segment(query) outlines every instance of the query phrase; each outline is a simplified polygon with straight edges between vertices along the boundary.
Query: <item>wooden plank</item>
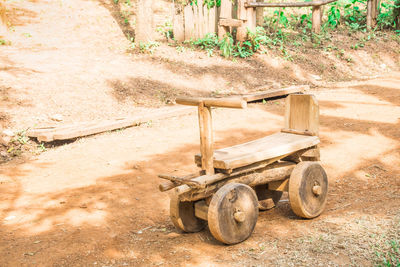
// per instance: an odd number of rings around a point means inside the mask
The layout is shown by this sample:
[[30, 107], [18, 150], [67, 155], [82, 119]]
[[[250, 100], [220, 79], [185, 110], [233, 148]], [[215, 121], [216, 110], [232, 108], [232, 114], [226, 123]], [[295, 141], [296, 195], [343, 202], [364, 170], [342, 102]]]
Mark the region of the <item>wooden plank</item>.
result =
[[[296, 93], [303, 92], [308, 90], [311, 88], [307, 85], [302, 85], [298, 86], [291, 86], [286, 88], [263, 91], [249, 94], [240, 95], [245, 101], [250, 102], [265, 99]], [[265, 90], [265, 89], [264, 85], [263, 87], [260, 87], [256, 90]], [[236, 96], [231, 96], [234, 97], [238, 97]]]
[[39, 142], [50, 142], [56, 140], [64, 140], [71, 139], [113, 130], [137, 125], [144, 123], [148, 121], [156, 120], [182, 115], [188, 114], [194, 111], [194, 109], [187, 107], [177, 107], [167, 110], [159, 111], [150, 115], [142, 116], [131, 118], [112, 120], [97, 122], [92, 122], [80, 124], [73, 126], [72, 125], [56, 127], [52, 128], [47, 131], [47, 129], [32, 129], [32, 137], [36, 137]]
[[245, 27], [249, 30], [253, 32], [255, 32], [256, 28], [256, 12], [255, 8], [247, 8], [246, 11], [247, 21], [246, 19]]
[[231, 0], [221, 0], [221, 9], [220, 18], [232, 18], [232, 4]]
[[204, 36], [210, 32], [209, 27], [209, 12], [208, 7], [209, 6], [205, 5], [203, 7], [203, 36]]
[[208, 207], [205, 202], [206, 201], [199, 201], [194, 204], [195, 209], [195, 215], [196, 217], [201, 219], [207, 221], [208, 217]]
[[[170, 181], [166, 181], [159, 184], [159, 190], [162, 192], [167, 191], [176, 187], [182, 184]], [[204, 175], [204, 173], [203, 171], [199, 171], [199, 172], [194, 173], [180, 177], [183, 179], [191, 179]]]
[[334, 2], [338, 1], [336, 0], [316, 0], [318, 1], [302, 2], [296, 2], [276, 3], [256, 2], [248, 2], [244, 5], [249, 8], [251, 7], [255, 8], [260, 7], [301, 7], [318, 6], [325, 5]]
[[243, 26], [243, 22], [242, 20], [234, 19], [222, 19], [224, 18], [220, 19], [219, 24], [219, 25], [224, 26], [237, 27], [241, 27]]
[[204, 103], [200, 103], [198, 106], [199, 128], [200, 130], [200, 150], [202, 157], [202, 170], [204, 170], [207, 175], [214, 174], [213, 159], [213, 138], [212, 123], [211, 108], [204, 106]]
[[214, 7], [208, 11], [208, 20], [209, 24], [208, 27], [208, 31], [211, 33], [216, 33], [217, 26], [216, 17], [217, 7]]
[[199, 33], [199, 21], [198, 6], [197, 6], [194, 1], [192, 4], [193, 10], [193, 14], [194, 30], [194, 38], [196, 39], [200, 38]]
[[185, 34], [185, 40], [190, 40], [194, 38], [195, 38], [194, 29], [194, 14], [193, 9], [191, 5], [186, 5], [184, 9], [184, 14], [185, 28], [184, 26]]
[[[311, 147], [317, 145], [320, 141], [317, 136], [308, 136], [285, 133], [276, 133], [250, 142], [249, 142], [214, 151], [214, 167], [221, 169], [233, 169], [248, 165], [252, 163], [270, 159], [293, 153], [299, 150]], [[195, 157], [200, 157], [200, 155], [196, 155]]]
[[292, 129], [301, 132], [308, 132], [313, 135], [318, 136], [319, 130], [319, 107], [317, 101], [313, 95], [303, 94], [304, 95], [298, 94], [294, 95], [290, 95], [286, 98], [285, 111], [285, 118], [284, 129]]
[[[263, 7], [259, 7], [257, 8], [256, 9], [256, 25], [262, 27], [264, 23], [264, 9]], [[264, 2], [264, 0], [257, 0], [257, 2]]]
[[268, 189], [271, 190], [278, 191], [282, 191], [287, 192], [289, 187], [289, 179], [286, 179], [282, 181], [275, 181], [268, 183]]
[[203, 0], [197, 0], [197, 4], [198, 20], [197, 18], [198, 26], [198, 38], [203, 38], [204, 36], [204, 22], [203, 5]]
[[237, 14], [237, 18], [241, 20], [247, 20], [247, 13], [246, 9], [245, 4], [247, 0], [238, 0], [238, 4], [237, 5], [238, 9]]
[[181, 97], [176, 99], [176, 103], [184, 105], [197, 106], [201, 103], [208, 107], [216, 107], [235, 108], [246, 108], [247, 106], [247, 102], [242, 99], [237, 97], [233, 98], [197, 98]]
[[313, 6], [312, 9], [312, 32], [318, 34], [320, 33], [321, 25], [321, 6]]
[[182, 5], [175, 3], [174, 6], [173, 26], [174, 41], [182, 42], [185, 40], [184, 21], [184, 16], [183, 9]]

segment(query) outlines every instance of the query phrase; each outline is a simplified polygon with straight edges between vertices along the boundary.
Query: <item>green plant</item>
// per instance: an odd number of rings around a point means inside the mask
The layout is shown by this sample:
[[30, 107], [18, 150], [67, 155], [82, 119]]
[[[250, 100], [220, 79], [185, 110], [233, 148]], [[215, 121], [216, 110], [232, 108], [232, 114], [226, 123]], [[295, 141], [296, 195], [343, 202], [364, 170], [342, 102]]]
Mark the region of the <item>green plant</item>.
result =
[[219, 46], [221, 53], [221, 55], [225, 57], [226, 58], [231, 57], [233, 54], [234, 47], [233, 44], [233, 39], [231, 35], [230, 34], [226, 34], [223, 39], [220, 41]]
[[156, 31], [163, 35], [167, 40], [169, 39], [173, 39], [173, 26], [171, 21], [166, 21], [164, 24], [160, 25], [156, 28]]
[[391, 241], [386, 242], [386, 251], [378, 251], [377, 250], [376, 255], [378, 259], [378, 266], [393, 267], [400, 267], [400, 248], [399, 241], [395, 240], [389, 240]]
[[153, 54], [155, 48], [159, 46], [159, 43], [157, 42], [152, 42], [144, 43], [140, 42], [139, 45], [139, 52], [142, 53], [148, 53]]
[[208, 52], [208, 56], [212, 56], [215, 48], [218, 47], [219, 43], [218, 37], [217, 37], [215, 33], [209, 33], [203, 38], [201, 38], [193, 42], [193, 46], [194, 45]]

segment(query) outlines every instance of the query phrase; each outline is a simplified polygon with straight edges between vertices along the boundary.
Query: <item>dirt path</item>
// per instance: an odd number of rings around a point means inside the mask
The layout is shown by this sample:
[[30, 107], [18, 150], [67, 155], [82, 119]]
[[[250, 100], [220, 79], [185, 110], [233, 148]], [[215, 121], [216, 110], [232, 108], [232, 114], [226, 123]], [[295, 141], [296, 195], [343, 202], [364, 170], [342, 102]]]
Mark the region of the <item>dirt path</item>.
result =
[[[52, 149], [25, 163], [10, 163], [0, 166], [0, 256], [0, 266], [32, 265], [85, 265], [108, 266], [143, 265], [201, 265], [205, 266], [282, 265], [373, 265], [375, 254], [389, 240], [400, 240], [400, 75], [396, 73], [385, 78], [359, 83], [342, 84], [335, 88], [323, 88], [315, 93], [321, 105], [321, 146], [322, 160], [330, 179], [329, 201], [326, 210], [320, 217], [313, 220], [300, 220], [291, 211], [287, 200], [282, 200], [276, 209], [261, 213], [254, 233], [246, 242], [233, 246], [224, 246], [216, 242], [207, 230], [194, 234], [181, 234], [176, 231], [168, 217], [168, 195], [157, 190], [157, 173], [184, 173], [196, 169], [191, 157], [199, 150], [196, 114], [161, 121], [135, 128], [86, 138]], [[279, 129], [282, 124], [283, 100], [279, 100], [261, 104], [251, 104], [247, 110], [215, 110], [216, 141], [218, 148], [258, 138]]]
[[[94, 136], [57, 146], [37, 156], [0, 165], [0, 266], [144, 266], [155, 265], [178, 266], [218, 266], [373, 265], [378, 251], [387, 250], [389, 240], [400, 240], [400, 85], [400, 73], [390, 73], [399, 68], [398, 44], [392, 40], [381, 42], [378, 49], [368, 42], [363, 50], [351, 51], [354, 60], [350, 63], [344, 56], [341, 60], [331, 51], [307, 50], [293, 63], [272, 55], [258, 55], [250, 60], [231, 61], [186, 48], [184, 54], [164, 43], [152, 54], [130, 53], [127, 37], [131, 29], [122, 26], [121, 19], [112, 6], [113, 1], [94, 0], [24, 1], [7, 1], [12, 28], [6, 37], [13, 45], [0, 47], [0, 126], [17, 130], [57, 123], [49, 118], [55, 114], [63, 115], [62, 123], [108, 119], [148, 113], [179, 95], [218, 95], [245, 92], [261, 85], [273, 87], [304, 83], [322, 86], [315, 93], [321, 105], [322, 161], [329, 175], [330, 187], [328, 205], [321, 217], [308, 221], [298, 219], [292, 212], [285, 197], [276, 209], [261, 213], [254, 233], [246, 242], [233, 246], [224, 246], [216, 242], [207, 230], [194, 234], [178, 234], [169, 219], [168, 194], [158, 192], [158, 173], [186, 173], [195, 170], [193, 155], [198, 152], [197, 115], [193, 114], [150, 123], [138, 127]], [[258, 138], [280, 129], [282, 124], [283, 100], [277, 100], [262, 104], [251, 104], [247, 110], [219, 110], [214, 111], [217, 147], [223, 147]], [[320, 75], [323, 80], [335, 81], [378, 74], [383, 77], [362, 82], [345, 83], [324, 87], [311, 74]], [[168, 11], [168, 2], [160, 1], [160, 13]]]

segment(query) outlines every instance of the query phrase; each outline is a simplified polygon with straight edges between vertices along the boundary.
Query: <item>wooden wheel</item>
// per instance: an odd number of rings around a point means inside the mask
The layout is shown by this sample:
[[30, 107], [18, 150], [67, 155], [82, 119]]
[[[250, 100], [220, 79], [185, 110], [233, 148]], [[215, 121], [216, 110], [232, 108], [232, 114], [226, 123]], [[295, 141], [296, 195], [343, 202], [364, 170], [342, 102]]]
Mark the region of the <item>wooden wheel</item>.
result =
[[268, 185], [259, 185], [255, 187], [255, 190], [258, 198], [259, 208], [261, 210], [266, 210], [274, 208], [278, 203], [282, 196], [283, 192], [281, 191], [270, 190], [268, 189]]
[[326, 173], [322, 166], [316, 162], [299, 162], [294, 169], [291, 174], [289, 182], [289, 198], [292, 210], [297, 215], [304, 218], [314, 218], [321, 214], [325, 206], [328, 189], [328, 181]]
[[218, 240], [226, 244], [235, 244], [246, 240], [252, 233], [256, 224], [258, 215], [258, 202], [256, 194], [252, 188], [244, 184], [234, 183], [225, 185], [216, 192], [213, 196], [208, 209], [208, 222], [209, 228], [213, 236]]
[[181, 202], [175, 193], [170, 200], [170, 217], [174, 225], [179, 229], [185, 232], [197, 232], [202, 230], [205, 226], [206, 222], [196, 217], [195, 216], [194, 202]]

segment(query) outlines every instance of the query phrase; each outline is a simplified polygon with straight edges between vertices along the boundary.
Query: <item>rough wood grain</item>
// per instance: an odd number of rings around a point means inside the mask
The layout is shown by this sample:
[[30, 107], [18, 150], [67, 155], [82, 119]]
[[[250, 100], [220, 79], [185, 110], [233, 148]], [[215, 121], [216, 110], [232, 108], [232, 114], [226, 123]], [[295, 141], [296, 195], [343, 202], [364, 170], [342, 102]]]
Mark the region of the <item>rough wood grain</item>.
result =
[[185, 232], [196, 232], [200, 231], [205, 227], [206, 223], [202, 220], [197, 218], [195, 214], [194, 202], [184, 202], [180, 201], [177, 195], [172, 195], [170, 201], [170, 216], [171, 220], [175, 226], [177, 228]]
[[288, 2], [276, 3], [256, 2], [249, 2], [244, 5], [247, 7], [255, 7], [253, 8], [260, 7], [299, 7], [318, 6], [325, 5], [334, 2], [338, 0], [316, 0], [318, 1], [302, 2]]
[[184, 29], [185, 33], [185, 40], [190, 40], [194, 38], [195, 38], [195, 36], [194, 31], [195, 33], [194, 24], [194, 13], [193, 9], [191, 5], [186, 5], [184, 8], [184, 19], [185, 25]]
[[[285, 162], [281, 163], [272, 164], [265, 167], [251, 172], [244, 172], [240, 174], [229, 176], [219, 173], [217, 174], [219, 179], [218, 181], [214, 183], [209, 185], [204, 189], [193, 189], [185, 185], [180, 186], [175, 189], [175, 194], [179, 195], [179, 198], [183, 201], [194, 201], [206, 198], [210, 196], [214, 193], [225, 184], [234, 182], [246, 184], [250, 186], [256, 186], [262, 184], [266, 184], [272, 181], [276, 181], [285, 179], [289, 177], [295, 165], [292, 163]], [[200, 181], [201, 177], [200, 179], [195, 179], [196, 181]]]
[[[299, 150], [311, 147], [316, 145], [320, 142], [318, 136], [306, 136], [294, 134], [282, 133], [275, 133], [275, 134], [249, 142], [214, 151], [214, 167], [220, 169], [234, 169], [256, 162], [271, 159], [293, 153]], [[194, 156], [199, 158], [199, 155]]]
[[302, 132], [307, 132], [313, 135], [318, 136], [319, 130], [319, 108], [318, 103], [316, 99], [313, 95], [305, 94], [294, 94], [286, 97], [285, 112], [285, 118], [284, 129], [291, 129], [295, 131]]
[[56, 140], [64, 140], [71, 139], [113, 130], [137, 125], [153, 120], [157, 120], [175, 116], [178, 116], [188, 114], [194, 111], [194, 109], [187, 107], [176, 107], [170, 109], [156, 112], [150, 115], [136, 117], [123, 119], [112, 120], [97, 122], [91, 122], [53, 127], [37, 128], [31, 130], [27, 132], [27, 136], [37, 138], [39, 142], [50, 142]]
[[299, 162], [294, 169], [290, 176], [289, 185], [289, 197], [291, 208], [295, 214], [303, 218], [313, 218], [319, 216], [324, 209], [327, 198], [326, 198], [328, 190], [328, 179], [325, 171], [318, 162]]
[[245, 101], [250, 102], [265, 99], [296, 93], [308, 91], [311, 88], [307, 85], [300, 85], [298, 86], [292, 86], [285, 88], [268, 90], [268, 87], [262, 86], [255, 89], [257, 92], [249, 94], [240, 95]]
[[220, 18], [232, 18], [232, 4], [231, 0], [221, 0], [221, 6]]
[[204, 106], [209, 107], [216, 107], [235, 108], [245, 108], [247, 107], [247, 103], [241, 98], [236, 97], [234, 98], [197, 98], [181, 97], [176, 99], [176, 103], [184, 105], [197, 106], [201, 103], [204, 103]]
[[321, 6], [313, 6], [312, 9], [312, 32], [316, 33], [316, 34], [320, 33], [321, 25]]
[[235, 244], [246, 240], [252, 233], [256, 224], [258, 216], [258, 202], [257, 197], [253, 189], [246, 185], [234, 183], [226, 185], [216, 192], [212, 198], [208, 211], [208, 223], [210, 231], [216, 239], [226, 244]]
[[223, 26], [238, 27], [242, 27], [243, 25], [243, 21], [238, 19], [225, 19], [223, 18], [219, 20], [219, 25]]
[[212, 121], [211, 108], [204, 105], [204, 103], [200, 103], [198, 106], [199, 130], [200, 128], [200, 149], [202, 157], [202, 170], [208, 175], [214, 174], [213, 157], [213, 140]]

